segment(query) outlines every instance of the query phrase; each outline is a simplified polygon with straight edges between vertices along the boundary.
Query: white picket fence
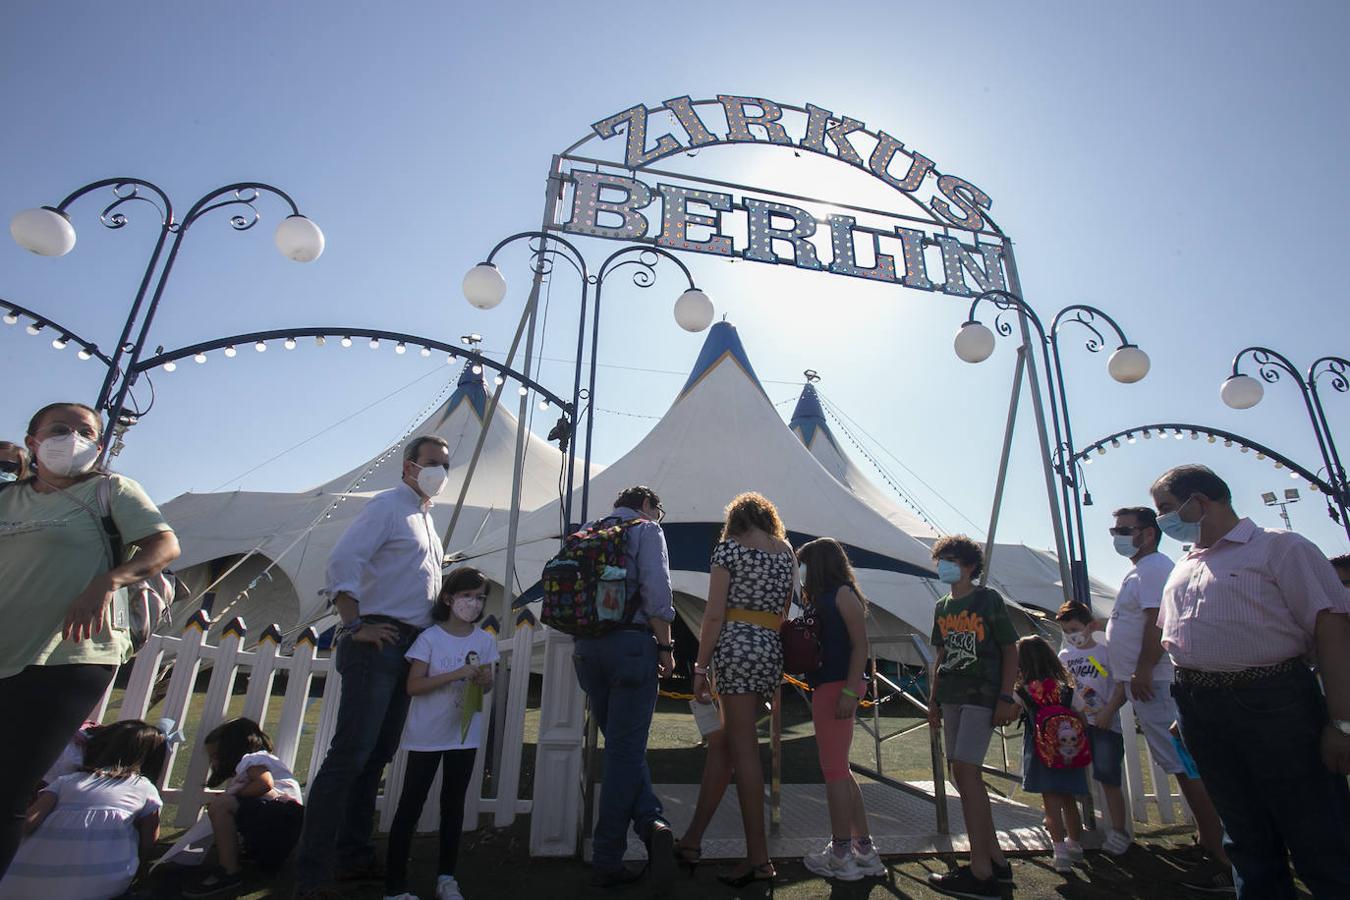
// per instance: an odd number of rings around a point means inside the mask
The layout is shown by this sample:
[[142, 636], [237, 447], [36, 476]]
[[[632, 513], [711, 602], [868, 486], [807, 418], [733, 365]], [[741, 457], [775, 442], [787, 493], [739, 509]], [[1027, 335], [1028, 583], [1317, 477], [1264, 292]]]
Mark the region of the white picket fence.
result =
[[[118, 719], [145, 719], [163, 661], [174, 659], [167, 691], [156, 715], [189, 725], [190, 738], [170, 755], [159, 785], [165, 802], [177, 804], [176, 826], [187, 827], [196, 822], [211, 791], [204, 784], [210, 766], [202, 744], [204, 736], [225, 719], [239, 672], [246, 671], [249, 678], [241, 715], [263, 723], [274, 700], [272, 689], [278, 672], [288, 674], [278, 723], [269, 729], [278, 756], [294, 770], [314, 677], [324, 676], [319, 717], [309, 761], [307, 781], [318, 772], [335, 730], [341, 679], [333, 675], [331, 655], [319, 655], [313, 628], [301, 635], [290, 654], [282, 654], [279, 627], [268, 625], [252, 649], [242, 649], [247, 629], [238, 617], [226, 625], [218, 646], [205, 643], [207, 619], [200, 611], [185, 624], [180, 637], [154, 635], [135, 658]], [[499, 641], [500, 658], [494, 690], [507, 690], [504, 717], [497, 725], [496, 797], [482, 796], [485, 753], [479, 752], [466, 802], [464, 829], [478, 828], [481, 815], [491, 815], [495, 827], [511, 826], [517, 815], [534, 812], [531, 846], [533, 855], [569, 855], [575, 850], [580, 792], [581, 718], [580, 691], [571, 668], [571, 639], [541, 626], [527, 612], [518, 617], [512, 637]], [[542, 716], [533, 798], [518, 797], [531, 657], [537, 642], [545, 645], [545, 698], [553, 698], [554, 708]], [[407, 752], [399, 751], [388, 770], [377, 803], [381, 831], [390, 827], [403, 780]], [[433, 831], [437, 828], [440, 775], [428, 795], [418, 830]], [[195, 704], [194, 686], [204, 661], [210, 665], [208, 687], [200, 705]], [[491, 692], [484, 699], [485, 716], [496, 708]], [[535, 831], [540, 835], [536, 853]]]

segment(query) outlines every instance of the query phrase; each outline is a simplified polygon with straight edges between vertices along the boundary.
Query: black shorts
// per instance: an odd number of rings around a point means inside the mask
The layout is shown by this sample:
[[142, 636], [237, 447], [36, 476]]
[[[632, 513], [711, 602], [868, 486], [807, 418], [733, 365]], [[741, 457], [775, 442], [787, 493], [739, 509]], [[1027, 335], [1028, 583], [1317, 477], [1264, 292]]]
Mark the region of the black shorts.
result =
[[264, 869], [280, 868], [298, 841], [302, 829], [304, 809], [302, 805], [290, 799], [251, 797], [239, 799], [236, 822], [243, 852]]

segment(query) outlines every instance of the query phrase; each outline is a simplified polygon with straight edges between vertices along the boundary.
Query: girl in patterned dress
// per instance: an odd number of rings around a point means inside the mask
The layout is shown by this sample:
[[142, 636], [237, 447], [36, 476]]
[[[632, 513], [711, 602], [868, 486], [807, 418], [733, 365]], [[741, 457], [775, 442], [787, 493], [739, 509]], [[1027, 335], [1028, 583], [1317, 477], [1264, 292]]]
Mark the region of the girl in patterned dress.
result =
[[785, 530], [773, 503], [757, 493], [742, 493], [727, 505], [722, 539], [712, 554], [709, 591], [702, 624], [693, 688], [699, 702], [711, 702], [711, 683], [716, 685], [721, 706], [722, 729], [708, 737], [708, 750], [698, 801], [691, 825], [675, 848], [680, 860], [691, 867], [699, 861], [701, 838], [735, 772], [746, 841], [747, 858], [720, 880], [737, 888], [758, 880], [772, 880], [776, 874], [768, 853], [763, 811], [763, 776], [758, 745], [757, 722], [762, 704], [772, 699], [782, 679], [782, 650], [777, 630], [792, 598], [796, 568], [794, 552], [785, 538]]
[[157, 778], [165, 760], [165, 735], [144, 721], [128, 720], [93, 729], [84, 748], [83, 765], [79, 771], [59, 777], [44, 787], [30, 808], [24, 826], [26, 837], [0, 885], [0, 898], [7, 900], [105, 900], [124, 894], [136, 876], [143, 855], [152, 848], [158, 834], [161, 799], [152, 779]]

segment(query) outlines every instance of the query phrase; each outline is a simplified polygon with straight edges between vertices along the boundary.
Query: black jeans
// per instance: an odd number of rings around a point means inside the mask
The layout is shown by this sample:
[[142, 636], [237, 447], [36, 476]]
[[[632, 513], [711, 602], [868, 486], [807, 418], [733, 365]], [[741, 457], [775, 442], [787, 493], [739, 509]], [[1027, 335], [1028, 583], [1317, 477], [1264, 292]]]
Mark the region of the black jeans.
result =
[[69, 664], [49, 666], [34, 665], [0, 681], [0, 722], [22, 727], [23, 735], [0, 742], [0, 810], [4, 816], [3, 828], [0, 832], [0, 878], [6, 872], [19, 846], [25, 813], [42, 777], [60, 755], [79, 727], [99, 703], [117, 668], [111, 665]]
[[410, 751], [400, 798], [388, 837], [385, 895], [397, 895], [407, 892], [407, 869], [412, 836], [439, 766], [443, 768], [440, 794], [439, 839], [439, 875], [454, 875], [464, 815], [465, 796], [474, 768], [476, 749], [470, 748], [428, 752]]
[[399, 639], [378, 649], [374, 643], [356, 641], [348, 634], [338, 639], [333, 665], [342, 686], [334, 735], [319, 770], [308, 787], [304, 820], [296, 864], [296, 883], [300, 890], [312, 890], [333, 881], [336, 859], [350, 869], [375, 862], [373, 831], [376, 800], [383, 772], [398, 747], [410, 700], [405, 688], [409, 666], [404, 656], [419, 631], [410, 626], [400, 629]]
[[1222, 688], [1195, 688], [1179, 682], [1173, 686], [1183, 737], [1225, 827], [1225, 848], [1233, 864], [1238, 897], [1248, 900], [1293, 900], [1296, 894], [1289, 868], [1290, 858], [1301, 880], [1317, 898], [1350, 898], [1350, 794], [1345, 777], [1329, 772], [1320, 759], [1319, 741], [1327, 721], [1325, 702], [1314, 676], [1305, 668], [1242, 685]]

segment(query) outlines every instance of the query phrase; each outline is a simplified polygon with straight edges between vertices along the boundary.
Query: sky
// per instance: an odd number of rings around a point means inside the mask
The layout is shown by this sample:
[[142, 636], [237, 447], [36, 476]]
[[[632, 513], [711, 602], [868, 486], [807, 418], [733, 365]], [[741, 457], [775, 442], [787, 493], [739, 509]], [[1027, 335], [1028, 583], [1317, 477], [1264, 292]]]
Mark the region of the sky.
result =
[[[1316, 470], [1321, 464], [1297, 387], [1286, 377], [1251, 411], [1228, 410], [1217, 393], [1238, 349], [1264, 344], [1305, 367], [1320, 355], [1350, 356], [1344, 288], [1326, 273], [1347, 246], [1350, 154], [1344, 89], [1350, 65], [1340, 47], [1350, 16], [1344, 3], [1101, 3], [683, 4], [678, 15], [632, 3], [274, 3], [112, 5], [55, 1], [0, 9], [0, 206], [5, 218], [104, 177], [138, 176], [166, 189], [180, 215], [202, 194], [234, 181], [257, 180], [283, 188], [326, 233], [324, 256], [306, 265], [282, 258], [270, 236], [285, 206], [264, 197], [258, 227], [236, 234], [220, 212], [188, 231], [149, 341], [170, 348], [233, 333], [306, 325], [376, 326], [451, 341], [475, 331], [492, 354], [508, 347], [530, 280], [523, 252], [502, 258], [509, 296], [489, 313], [467, 306], [459, 282], [502, 236], [538, 227], [550, 158], [616, 111], [681, 95], [737, 94], [821, 105], [885, 130], [991, 195], [992, 214], [1015, 243], [1024, 296], [1046, 321], [1070, 302], [1101, 306], [1152, 356], [1152, 372], [1134, 386], [1111, 381], [1104, 360], [1067, 337], [1062, 345], [1074, 432], [1079, 444], [1134, 425], [1181, 420], [1240, 432]], [[1016, 344], [1009, 338], [980, 366], [958, 361], [951, 341], [969, 306], [957, 298], [817, 273], [687, 254], [692, 275], [738, 332], [770, 398], [788, 415], [806, 368], [897, 482], [947, 530], [983, 535], [988, 523]], [[400, 437], [456, 374], [442, 358], [303, 343], [295, 352], [248, 350], [154, 376], [154, 408], [130, 433], [116, 464], [163, 502], [185, 491], [305, 489], [348, 469]], [[79, 243], [65, 258], [42, 258], [0, 239], [0, 298], [33, 308], [105, 347], [113, 344], [155, 240], [156, 211], [133, 202], [124, 229], [103, 229], [97, 217], [111, 195], [93, 194], [70, 208]], [[677, 328], [669, 311], [680, 286], [668, 277], [644, 292], [630, 285], [607, 290], [596, 400], [596, 460], [611, 462], [635, 444], [676, 396], [703, 340]], [[1128, 567], [1105, 534], [1114, 507], [1145, 502], [1150, 481], [1175, 463], [1205, 462], [1231, 482], [1238, 511], [1269, 527], [1281, 524], [1259, 494], [1296, 485], [1285, 472], [1220, 444], [1153, 439], [1111, 451], [1086, 470], [1094, 504], [1085, 511], [1092, 574], [1114, 584]], [[20, 439], [31, 411], [58, 399], [93, 400], [102, 372], [40, 337], [0, 327], [0, 438]], [[775, 147], [708, 161], [745, 182], [804, 194], [865, 191], [857, 173]], [[1031, 415], [1019, 419], [998, 539], [1053, 546]], [[559, 278], [548, 292], [537, 379], [565, 395], [571, 382], [578, 289]], [[1331, 555], [1346, 552], [1346, 536], [1305, 488], [1292, 523]], [[1350, 455], [1350, 397], [1323, 386], [1326, 411]], [[593, 262], [616, 245], [583, 241]]]

